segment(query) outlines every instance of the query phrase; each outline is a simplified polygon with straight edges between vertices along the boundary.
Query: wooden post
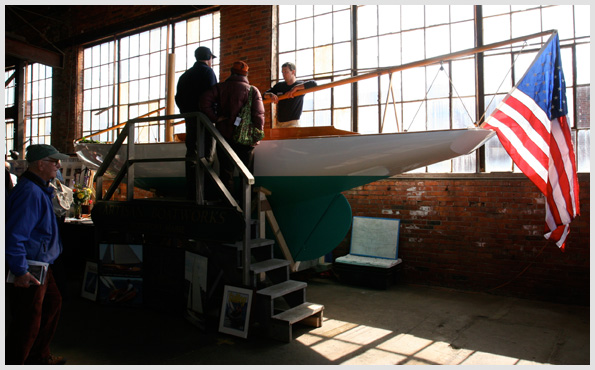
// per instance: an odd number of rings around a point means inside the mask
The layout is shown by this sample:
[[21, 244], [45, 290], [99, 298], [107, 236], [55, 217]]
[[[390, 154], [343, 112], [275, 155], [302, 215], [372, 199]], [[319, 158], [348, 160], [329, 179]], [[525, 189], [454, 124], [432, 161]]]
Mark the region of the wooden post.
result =
[[[172, 54], [168, 54], [167, 65], [167, 73], [166, 77], [167, 83], [166, 106], [166, 115], [173, 115], [175, 112], [175, 53], [170, 53]], [[173, 120], [166, 120], [165, 137], [165, 142], [174, 142], [173, 129]]]

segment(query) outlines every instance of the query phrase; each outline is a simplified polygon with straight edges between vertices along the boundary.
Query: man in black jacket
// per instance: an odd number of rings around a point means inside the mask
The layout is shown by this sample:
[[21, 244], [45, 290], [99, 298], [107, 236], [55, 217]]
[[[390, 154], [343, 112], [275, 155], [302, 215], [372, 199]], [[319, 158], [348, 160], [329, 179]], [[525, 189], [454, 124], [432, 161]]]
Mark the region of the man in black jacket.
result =
[[[200, 46], [195, 51], [195, 55], [196, 61], [194, 65], [178, 78], [177, 91], [175, 98], [176, 104], [178, 106], [180, 113], [198, 112], [200, 96], [212, 86], [217, 83], [217, 79], [211, 67], [214, 58], [216, 58], [208, 47]], [[197, 132], [198, 122], [194, 117], [186, 119], [186, 136], [185, 140], [186, 148], [186, 173], [187, 195], [188, 199], [192, 200], [196, 200], [196, 166], [194, 162], [197, 155]], [[208, 132], [205, 136], [205, 158], [210, 162], [213, 156], [213, 142], [214, 140]], [[208, 187], [213, 186], [208, 179], [204, 181]], [[212, 190], [206, 190], [207, 193]]]
[[[270, 97], [273, 103], [278, 104], [277, 111], [277, 123], [276, 127], [294, 127], [299, 125], [299, 120], [302, 113], [304, 95], [294, 96], [294, 93], [301, 90], [317, 86], [316, 81], [296, 81], [296, 65], [290, 62], [287, 62], [282, 65], [282, 73], [285, 80], [276, 84], [264, 93], [263, 98]], [[280, 95], [286, 95], [290, 98], [279, 100]]]

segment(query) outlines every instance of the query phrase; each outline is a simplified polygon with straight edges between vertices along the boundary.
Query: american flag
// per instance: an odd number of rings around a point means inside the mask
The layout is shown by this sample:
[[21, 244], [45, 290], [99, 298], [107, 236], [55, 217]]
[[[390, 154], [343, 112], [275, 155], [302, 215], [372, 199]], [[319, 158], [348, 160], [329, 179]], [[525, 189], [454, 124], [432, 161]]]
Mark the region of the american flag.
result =
[[576, 166], [571, 134], [567, 116], [566, 86], [562, 69], [558, 35], [556, 31], [542, 48], [527, 72], [492, 115], [487, 119], [483, 127], [495, 130], [501, 143], [518, 167], [539, 189], [546, 196], [546, 215], [545, 238], [552, 240], [563, 250], [569, 231], [569, 224], [579, 213], [579, 190]]

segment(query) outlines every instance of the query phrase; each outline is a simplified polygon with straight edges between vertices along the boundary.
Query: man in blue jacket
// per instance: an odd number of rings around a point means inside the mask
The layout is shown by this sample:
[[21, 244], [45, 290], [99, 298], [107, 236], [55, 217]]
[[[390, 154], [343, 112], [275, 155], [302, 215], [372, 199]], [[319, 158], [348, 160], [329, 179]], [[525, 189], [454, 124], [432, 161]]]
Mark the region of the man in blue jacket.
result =
[[[66, 362], [61, 356], [51, 355], [49, 346], [56, 329], [61, 309], [62, 298], [54, 279], [51, 266], [63, 250], [52, 202], [53, 188], [49, 186], [50, 179], [55, 178], [61, 166], [60, 161], [70, 157], [57, 151], [53, 146], [44, 143], [28, 146], [26, 156], [29, 168], [22, 175], [7, 199], [6, 210], [5, 258], [7, 266], [16, 277], [14, 283], [7, 287], [9, 305], [11, 312], [11, 322], [6, 337], [6, 364], [62, 364]], [[46, 262], [50, 264], [45, 283], [41, 285], [39, 281], [29, 273], [27, 260]]]

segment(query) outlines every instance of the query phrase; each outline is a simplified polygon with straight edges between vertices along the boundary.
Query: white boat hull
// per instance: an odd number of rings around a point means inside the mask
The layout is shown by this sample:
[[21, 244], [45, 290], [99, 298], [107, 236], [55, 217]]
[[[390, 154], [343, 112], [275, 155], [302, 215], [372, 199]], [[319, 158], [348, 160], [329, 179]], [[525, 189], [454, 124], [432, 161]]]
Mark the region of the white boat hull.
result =
[[[301, 261], [316, 259], [332, 251], [343, 239], [351, 226], [352, 212], [348, 202], [341, 192], [385, 178], [470, 153], [494, 135], [494, 131], [472, 128], [471, 129], [368, 135], [352, 135], [273, 140], [263, 140], [255, 149], [254, 173], [256, 185], [264, 187], [273, 193], [268, 198], [294, 260]], [[162, 194], [185, 194], [185, 164], [181, 162], [135, 163], [135, 185], [143, 188], [156, 190]], [[184, 158], [185, 146], [183, 142], [178, 143], [144, 144], [135, 145], [137, 158]], [[76, 145], [77, 154], [90, 168], [99, 168], [111, 145], [86, 143]], [[125, 145], [116, 157], [107, 173], [114, 176], [125, 162]]]

